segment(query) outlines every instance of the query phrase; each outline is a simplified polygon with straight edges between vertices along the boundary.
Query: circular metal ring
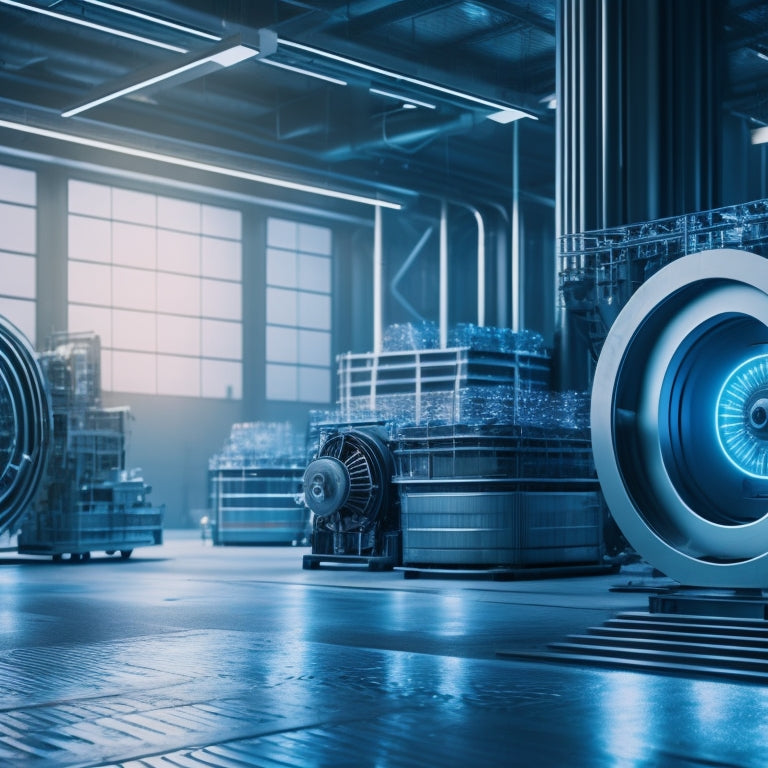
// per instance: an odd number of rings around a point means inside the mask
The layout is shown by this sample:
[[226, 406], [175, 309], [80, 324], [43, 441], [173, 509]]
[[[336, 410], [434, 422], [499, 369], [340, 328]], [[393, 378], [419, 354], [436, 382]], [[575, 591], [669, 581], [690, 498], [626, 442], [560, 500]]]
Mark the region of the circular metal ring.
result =
[[34, 499], [45, 474], [51, 438], [52, 420], [51, 405], [44, 378], [32, 347], [21, 332], [5, 318], [0, 317], [0, 533], [14, 529]]
[[[591, 402], [592, 445], [598, 477], [612, 515], [631, 545], [649, 562], [669, 576], [687, 585], [747, 588], [768, 586], [768, 473], [743, 459], [736, 462], [724, 447], [723, 397], [729, 378], [745, 364], [768, 353], [768, 260], [744, 251], [722, 250], [693, 254], [674, 261], [647, 280], [630, 299], [611, 327], [596, 367]], [[750, 430], [751, 439], [762, 448], [761, 404], [764, 392], [758, 379], [745, 394], [739, 430]]]

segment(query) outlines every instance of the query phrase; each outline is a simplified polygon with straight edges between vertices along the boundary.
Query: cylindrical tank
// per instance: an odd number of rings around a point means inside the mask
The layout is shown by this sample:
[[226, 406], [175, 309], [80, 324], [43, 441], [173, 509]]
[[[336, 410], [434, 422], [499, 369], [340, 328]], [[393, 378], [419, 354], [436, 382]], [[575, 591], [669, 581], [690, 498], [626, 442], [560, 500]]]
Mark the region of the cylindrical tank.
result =
[[542, 567], [584, 564], [593, 565], [602, 563], [605, 513], [594, 470], [588, 437], [580, 434], [565, 436], [551, 429], [489, 424], [412, 427], [402, 428], [395, 453], [397, 471], [394, 480], [400, 492], [403, 539], [403, 565], [431, 567]]
[[730, 588], [765, 588], [768, 580], [768, 262], [765, 258], [745, 251], [725, 249], [688, 254], [661, 269], [638, 288], [612, 325], [596, 366], [591, 403], [592, 446], [600, 483], [612, 515], [631, 545], [659, 570], [685, 585]]
[[52, 424], [51, 406], [44, 378], [32, 347], [19, 329], [0, 316], [0, 532], [13, 531], [33, 501], [45, 472], [50, 445]]

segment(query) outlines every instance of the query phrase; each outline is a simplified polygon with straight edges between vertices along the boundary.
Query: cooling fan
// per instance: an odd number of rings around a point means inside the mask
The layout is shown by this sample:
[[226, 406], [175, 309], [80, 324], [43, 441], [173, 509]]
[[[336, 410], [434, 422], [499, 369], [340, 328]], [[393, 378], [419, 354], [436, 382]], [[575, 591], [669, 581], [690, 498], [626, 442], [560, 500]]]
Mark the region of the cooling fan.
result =
[[388, 497], [391, 474], [388, 448], [377, 435], [359, 429], [335, 434], [326, 440], [319, 451], [316, 459], [311, 462], [305, 471], [304, 478], [305, 499], [308, 506], [322, 522], [323, 527], [334, 532], [369, 531], [379, 519]]
[[768, 479], [768, 355], [760, 355], [741, 364], [727, 378], [719, 395], [717, 409], [717, 434], [723, 451], [736, 468], [755, 478]]

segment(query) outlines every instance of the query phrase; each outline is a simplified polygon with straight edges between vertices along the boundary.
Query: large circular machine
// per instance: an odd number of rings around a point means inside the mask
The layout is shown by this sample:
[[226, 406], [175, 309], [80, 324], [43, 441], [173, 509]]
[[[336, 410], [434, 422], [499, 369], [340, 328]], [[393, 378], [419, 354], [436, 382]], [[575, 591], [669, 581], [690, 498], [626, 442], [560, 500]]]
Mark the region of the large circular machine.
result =
[[36, 494], [45, 473], [50, 443], [52, 424], [51, 406], [44, 379], [33, 350], [21, 332], [5, 319], [0, 316], [0, 533], [14, 529]]
[[684, 256], [661, 269], [638, 288], [615, 320], [603, 346], [594, 375], [591, 409], [592, 445], [598, 477], [612, 515], [629, 542], [648, 562], [683, 585], [728, 588], [768, 588], [768, 262], [764, 257], [738, 250], [713, 250]]

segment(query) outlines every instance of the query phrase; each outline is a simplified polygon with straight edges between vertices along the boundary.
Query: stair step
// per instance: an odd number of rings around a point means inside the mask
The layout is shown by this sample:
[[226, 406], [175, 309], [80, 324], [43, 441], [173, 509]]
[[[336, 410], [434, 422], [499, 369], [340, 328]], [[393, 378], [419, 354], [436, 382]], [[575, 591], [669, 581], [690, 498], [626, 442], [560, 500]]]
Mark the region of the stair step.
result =
[[705, 625], [723, 627], [742, 627], [746, 629], [752, 629], [761, 630], [768, 634], [768, 620], [754, 618], [690, 614], [670, 614], [635, 611], [618, 613], [614, 620], [641, 621], [647, 623], [672, 623], [684, 625]]
[[741, 646], [721, 644], [710, 644], [694, 642], [686, 642], [638, 638], [608, 636], [604, 637], [596, 634], [569, 635], [567, 639], [568, 643], [583, 646], [645, 650], [677, 654], [685, 656], [716, 656], [751, 659], [768, 663], [768, 648], [760, 648], [752, 646]]
[[688, 664], [700, 666], [719, 667], [747, 670], [754, 670], [768, 673], [768, 664], [764, 660], [752, 658], [743, 658], [713, 654], [688, 654], [643, 648], [633, 648], [614, 646], [603, 646], [562, 642], [556, 642], [548, 645], [549, 649], [562, 652], [566, 654], [571, 652], [579, 654], [587, 653], [596, 656], [601, 656], [613, 659], [637, 659], [662, 663]]
[[529, 652], [522, 651], [506, 652], [502, 651], [497, 654], [501, 657], [522, 661], [577, 664], [581, 666], [589, 666], [652, 673], [680, 674], [689, 676], [726, 679], [742, 682], [768, 682], [768, 670], [754, 669], [741, 669], [723, 666], [712, 666], [702, 663], [685, 663], [637, 658], [622, 658], [618, 659], [587, 653], [571, 653], [567, 654], [543, 651]]
[[511, 652], [498, 651], [498, 656], [522, 660], [573, 663], [639, 671], [682, 674], [768, 683], [768, 621], [753, 618], [624, 612], [596, 627], [589, 628], [586, 633], [570, 635], [563, 641], [550, 643], [543, 651]]
[[[622, 638], [635, 639], [659, 640], [703, 644], [718, 644], [747, 647], [768, 650], [768, 637], [754, 637], [730, 634], [706, 633], [674, 631], [663, 629], [638, 629], [612, 626], [610, 623], [604, 626], [589, 628], [588, 633], [602, 637], [614, 637], [620, 642]], [[734, 628], [730, 628], [731, 633]]]

